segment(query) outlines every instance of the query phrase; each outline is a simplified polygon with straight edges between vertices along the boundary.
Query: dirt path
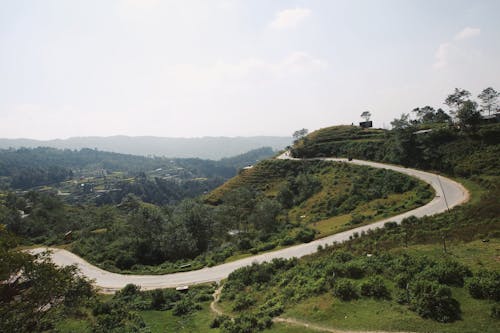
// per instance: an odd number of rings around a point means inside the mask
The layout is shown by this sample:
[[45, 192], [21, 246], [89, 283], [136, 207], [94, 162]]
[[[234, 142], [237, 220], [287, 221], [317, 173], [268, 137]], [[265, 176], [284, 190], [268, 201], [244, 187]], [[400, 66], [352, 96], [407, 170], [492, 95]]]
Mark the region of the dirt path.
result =
[[406, 332], [384, 331], [364, 331], [342, 330], [336, 329], [323, 326], [292, 318], [284, 317], [277, 317], [273, 319], [273, 322], [278, 323], [284, 323], [296, 326], [300, 326], [313, 330], [321, 332], [340, 333], [412, 333], [410, 332]]
[[219, 301], [220, 297], [223, 287], [222, 283], [214, 292], [213, 295], [213, 300], [210, 304], [210, 307], [211, 311], [220, 316], [225, 314], [218, 308], [217, 304]]
[[[273, 318], [273, 323], [285, 323], [290, 325], [304, 327], [313, 330], [321, 332], [340, 333], [412, 333], [410, 332], [381, 331], [363, 331], [341, 330], [323, 326], [292, 318], [280, 316]], [[224, 313], [217, 305], [219, 301], [223, 287], [222, 283], [213, 293], [213, 300], [210, 304], [210, 310], [218, 316], [225, 315], [232, 317]]]

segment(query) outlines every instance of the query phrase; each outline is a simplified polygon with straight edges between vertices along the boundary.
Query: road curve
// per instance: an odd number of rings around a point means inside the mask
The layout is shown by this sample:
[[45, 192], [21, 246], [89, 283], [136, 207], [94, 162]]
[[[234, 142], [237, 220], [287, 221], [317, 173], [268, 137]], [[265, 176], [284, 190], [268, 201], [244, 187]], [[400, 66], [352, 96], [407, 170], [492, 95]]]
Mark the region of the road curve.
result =
[[[123, 288], [126, 284], [133, 283], [145, 290], [160, 288], [169, 288], [184, 285], [191, 285], [221, 280], [227, 277], [232, 271], [251, 264], [255, 262], [259, 263], [271, 260], [275, 258], [284, 258], [301, 257], [316, 252], [319, 245], [324, 245], [347, 240], [355, 233], [382, 227], [386, 222], [393, 221], [398, 223], [405, 218], [411, 216], [421, 217], [441, 213], [465, 202], [469, 199], [469, 193], [462, 185], [450, 179], [431, 173], [403, 167], [362, 160], [349, 160], [337, 158], [320, 158], [327, 161], [348, 163], [392, 170], [418, 178], [432, 186], [436, 194], [432, 201], [423, 206], [399, 215], [333, 235], [307, 243], [293, 246], [283, 249], [261, 254], [216, 266], [203, 268], [199, 270], [161, 275], [129, 275], [113, 273], [103, 270], [87, 262], [78, 256], [66, 250], [54, 248], [37, 248], [29, 251], [33, 253], [39, 253], [46, 250], [52, 250], [51, 257], [55, 264], [62, 266], [76, 264], [84, 275], [94, 281], [96, 286], [104, 293], [110, 293]], [[281, 159], [291, 159], [286, 152], [277, 158]]]

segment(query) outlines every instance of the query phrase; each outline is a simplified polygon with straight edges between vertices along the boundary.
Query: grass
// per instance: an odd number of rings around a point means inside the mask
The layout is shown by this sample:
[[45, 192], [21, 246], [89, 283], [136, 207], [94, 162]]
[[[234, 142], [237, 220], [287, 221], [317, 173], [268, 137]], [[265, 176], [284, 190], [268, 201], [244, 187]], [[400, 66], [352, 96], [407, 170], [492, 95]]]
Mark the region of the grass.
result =
[[172, 311], [140, 311], [139, 313], [151, 331], [151, 333], [165, 333], [169, 332], [176, 333], [191, 333], [206, 332], [217, 333], [221, 331], [218, 329], [210, 329], [209, 326], [215, 315], [211, 311], [209, 307], [209, 302], [203, 304], [203, 309], [188, 315], [179, 317], [172, 314]]
[[500, 270], [500, 239], [496, 238], [491, 238], [487, 243], [480, 240], [473, 241], [468, 243], [456, 243], [456, 242], [447, 244], [447, 254], [443, 253], [443, 249], [441, 245], [437, 244], [415, 245], [410, 246], [407, 248], [398, 248], [391, 251], [395, 253], [405, 252], [411, 255], [427, 256], [436, 259], [441, 259], [445, 257], [461, 262], [469, 267], [474, 271], [484, 268], [492, 270]]
[[285, 312], [284, 316], [296, 318], [316, 324], [344, 330], [378, 330], [424, 332], [458, 332], [475, 332], [488, 333], [498, 332], [497, 327], [498, 322], [488, 316], [493, 302], [472, 299], [464, 288], [452, 288], [453, 296], [461, 303], [462, 319], [452, 323], [443, 324], [427, 319], [423, 319], [403, 305], [400, 305], [393, 300], [385, 300], [381, 301], [364, 298], [348, 302], [343, 302], [334, 298], [330, 293], [310, 298], [294, 306]]
[[82, 319], [68, 318], [58, 323], [55, 327], [55, 331], [56, 331], [60, 333], [70, 333], [77, 332], [82, 333], [91, 332], [91, 328], [90, 324], [88, 320]]

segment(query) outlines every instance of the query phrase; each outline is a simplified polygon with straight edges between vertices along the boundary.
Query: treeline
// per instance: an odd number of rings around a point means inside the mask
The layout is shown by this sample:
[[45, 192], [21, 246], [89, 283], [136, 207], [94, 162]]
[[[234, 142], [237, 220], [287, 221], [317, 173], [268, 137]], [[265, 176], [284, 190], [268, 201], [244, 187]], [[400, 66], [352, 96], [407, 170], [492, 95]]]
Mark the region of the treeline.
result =
[[91, 149], [71, 150], [67, 149], [61, 150], [53, 148], [40, 147], [38, 148], [4, 149], [0, 149], [0, 177], [7, 177], [10, 182], [3, 181], [4, 187], [9, 185], [14, 188], [26, 189], [37, 186], [57, 183], [71, 178], [75, 174], [90, 170], [105, 170], [109, 172], [120, 171], [136, 174], [161, 168], [173, 169], [177, 168], [184, 169], [193, 178], [200, 177], [213, 178], [218, 177], [227, 179], [235, 175], [238, 169], [262, 159], [268, 158], [274, 154], [273, 150], [268, 147], [257, 149], [241, 155], [219, 161], [205, 160], [195, 158], [181, 159], [174, 159], [162, 157], [148, 157], [106, 152]]

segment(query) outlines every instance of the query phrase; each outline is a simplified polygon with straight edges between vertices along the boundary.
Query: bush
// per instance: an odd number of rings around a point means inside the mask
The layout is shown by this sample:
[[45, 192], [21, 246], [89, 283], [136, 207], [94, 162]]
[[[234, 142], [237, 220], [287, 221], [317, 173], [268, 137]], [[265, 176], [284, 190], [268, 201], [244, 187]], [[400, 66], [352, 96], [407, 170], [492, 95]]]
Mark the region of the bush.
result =
[[491, 309], [490, 313], [490, 317], [494, 318], [495, 319], [500, 319], [500, 305], [498, 304], [494, 304]]
[[361, 279], [364, 275], [364, 269], [361, 264], [354, 262], [350, 262], [346, 264], [345, 264], [343, 273], [345, 277], [356, 279]]
[[314, 238], [315, 234], [315, 231], [311, 229], [307, 228], [303, 228], [297, 233], [296, 238], [296, 240], [305, 243], [311, 242]]
[[500, 273], [492, 271], [483, 270], [478, 272], [475, 276], [467, 280], [466, 286], [470, 294], [473, 298], [482, 299], [489, 299], [493, 300], [498, 301], [500, 300]]
[[195, 303], [189, 298], [186, 297], [175, 303], [174, 308], [173, 306], [172, 313], [176, 316], [181, 316], [186, 315], [194, 311], [201, 309], [200, 305], [199, 305]]
[[158, 289], [156, 289], [152, 291], [151, 296], [151, 307], [156, 310], [158, 310], [162, 309], [166, 302], [164, 295], [162, 290]]
[[238, 294], [235, 299], [235, 303], [233, 307], [234, 312], [235, 311], [239, 311], [247, 309], [254, 304], [255, 304], [255, 299], [250, 296], [246, 294]]
[[354, 283], [347, 279], [340, 279], [335, 282], [333, 290], [333, 294], [334, 296], [339, 298], [344, 301], [347, 301], [359, 298], [358, 294], [357, 289]]
[[119, 299], [121, 299], [125, 301], [130, 301], [132, 300], [140, 294], [140, 287], [136, 285], [132, 284], [127, 284], [127, 285], [115, 294], [114, 298]]
[[458, 262], [454, 261], [442, 261], [444, 262], [439, 262], [435, 265], [423, 271], [422, 274], [423, 277], [428, 280], [437, 280], [439, 283], [448, 285], [457, 286], [463, 286], [465, 277], [473, 276], [469, 268]]
[[231, 321], [230, 317], [229, 317], [226, 315], [217, 315], [213, 320], [210, 325], [210, 328], [218, 328], [222, 326], [225, 322], [230, 321]]
[[461, 314], [459, 303], [454, 299], [452, 297], [450, 288], [441, 285], [437, 283], [425, 280], [419, 280], [411, 286], [410, 291], [411, 289], [410, 309], [416, 312], [423, 318], [429, 318], [441, 322], [451, 322], [460, 318], [460, 312]]
[[378, 298], [378, 299], [383, 298], [390, 298], [390, 293], [384, 282], [382, 278], [378, 276], [374, 276], [376, 277], [371, 277], [366, 281], [361, 284], [361, 294], [362, 296]]

